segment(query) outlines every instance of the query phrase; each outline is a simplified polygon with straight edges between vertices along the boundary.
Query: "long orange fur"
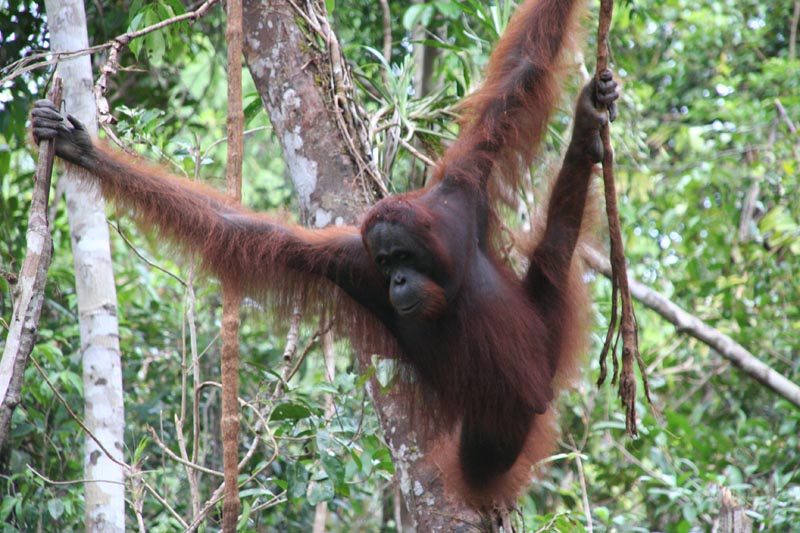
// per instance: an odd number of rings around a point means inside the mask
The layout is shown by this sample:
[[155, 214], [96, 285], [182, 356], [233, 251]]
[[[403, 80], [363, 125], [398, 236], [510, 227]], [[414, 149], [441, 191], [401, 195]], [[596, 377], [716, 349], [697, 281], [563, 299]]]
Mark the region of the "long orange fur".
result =
[[[431, 431], [432, 459], [442, 468], [448, 487], [475, 505], [510, 502], [530, 481], [533, 465], [551, 452], [555, 433], [550, 403], [560, 385], [574, 372], [585, 335], [586, 302], [572, 259], [581, 223], [593, 162], [569, 153], [556, 183], [548, 219], [541, 243], [530, 252], [531, 270], [520, 280], [502, 260], [493, 237], [497, 207], [519, 184], [523, 169], [531, 162], [560, 94], [565, 51], [571, 41], [582, 5], [580, 0], [524, 0], [490, 59], [484, 86], [465, 101], [461, 134], [439, 163], [426, 189], [384, 199], [366, 217], [361, 226], [311, 230], [231, 205], [224, 196], [202, 185], [178, 178], [95, 143], [91, 155], [74, 161], [98, 178], [102, 192], [146, 228], [156, 231], [183, 252], [198, 254], [204, 270], [221, 278], [235, 278], [245, 290], [271, 302], [287, 316], [298, 295], [308, 311], [330, 314], [335, 307], [339, 332], [350, 337], [357, 348], [404, 360], [413, 375], [415, 404]], [[420, 240], [443, 272], [463, 286], [455, 299], [448, 300], [443, 289], [431, 281], [420, 293], [427, 303], [418, 322], [394, 316], [386, 295], [387, 285], [365, 249], [365, 233], [377, 224], [397, 225]], [[470, 460], [460, 456], [459, 445], [474, 430], [476, 438], [511, 444], [510, 468], [498, 467], [485, 482], [476, 483]], [[491, 281], [497, 293], [482, 291], [483, 277]]]

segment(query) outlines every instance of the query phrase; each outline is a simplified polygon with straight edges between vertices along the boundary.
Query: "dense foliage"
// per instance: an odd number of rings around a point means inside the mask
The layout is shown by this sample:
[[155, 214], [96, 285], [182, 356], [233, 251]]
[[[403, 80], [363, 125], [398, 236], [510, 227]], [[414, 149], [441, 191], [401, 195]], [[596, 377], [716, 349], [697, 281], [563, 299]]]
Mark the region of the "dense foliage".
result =
[[[733, 339], [794, 382], [800, 383], [800, 294], [800, 206], [794, 197], [800, 183], [798, 164], [800, 109], [799, 60], [792, 56], [792, 1], [641, 0], [617, 5], [612, 35], [614, 66], [625, 87], [618, 121], [613, 128], [622, 221], [631, 274]], [[531, 530], [583, 531], [589, 514], [595, 531], [705, 531], [717, 515], [719, 490], [729, 488], [763, 531], [790, 531], [800, 523], [800, 411], [655, 314], [638, 305], [640, 340], [659, 416], [644, 404], [639, 405], [641, 438], [626, 439], [622, 412], [611, 387], [595, 388], [597, 341], [590, 348], [583, 382], [562, 401], [563, 449], [521, 503], [522, 519]], [[242, 531], [310, 531], [317, 503], [328, 502], [331, 530], [394, 530], [392, 466], [365, 393], [363, 376], [354, 369], [345, 346], [338, 346], [335, 379], [327, 381], [314, 322], [301, 326], [299, 345], [311, 347], [293, 381], [276, 396], [286, 332], [272, 327], [270, 317], [254, 308], [245, 321], [242, 338], [242, 392], [246, 433], [262, 439], [244, 474], [259, 473], [242, 490], [245, 512]], [[112, 238], [118, 290], [126, 397], [126, 458], [181, 517], [190, 516], [186, 469], [163, 452], [156, 439], [177, 453], [179, 432], [206, 467], [220, 471], [219, 389], [206, 383], [193, 404], [191, 380], [218, 381], [220, 298], [213, 280], [193, 280], [191, 264], [176, 264], [157, 243], [111, 212], [112, 222], [126, 238]], [[433, 150], [452, 133], [452, 105], [475, 81], [510, 11], [509, 5], [485, 6], [479, 1], [414, 3], [391, 2], [393, 46], [391, 64], [380, 59], [382, 21], [373, 1], [329, 2], [337, 30], [363, 84], [365, 107], [399, 119], [390, 124], [404, 135], [413, 130], [422, 148]], [[2, 452], [0, 518], [8, 531], [82, 529], [82, 485], [52, 483], [82, 479], [82, 433], [53, 389], [79, 414], [82, 406], [78, 329], [67, 221], [60, 206], [54, 221], [55, 254], [34, 358], [46, 374], [29, 365], [22, 404], [15, 413], [10, 447]], [[224, 21], [218, 9], [194, 27], [178, 26], [137, 44], [124, 62], [139, 69], [119, 74], [109, 94], [124, 140], [179, 172], [206, 178], [223, 175], [224, 150], [211, 145], [225, 135]], [[0, 339], [11, 315], [12, 293], [6, 274], [18, 271], [23, 255], [34, 157], [25, 141], [25, 117], [31, 101], [41, 95], [49, 72], [32, 71], [0, 87]], [[260, 128], [246, 140], [245, 199], [258, 210], [291, 206], [292, 197], [277, 148], [252, 85], [245, 89], [248, 128]], [[47, 45], [45, 19], [38, 4], [14, 0], [0, 3], [0, 61], [6, 64]], [[136, 3], [88, 4], [92, 43], [183, 10], [177, 2]], [[378, 159], [400, 190], [419, 183], [421, 165], [404, 149]], [[437, 49], [428, 93], [413, 91], [413, 35]], [[136, 494], [150, 531], [174, 531], [177, 522], [164, 506], [147, 492]], [[595, 342], [604, 335], [611, 291], [605, 278], [596, 278]], [[568, 133], [569, 101], [555, 119], [542, 166], [553, 160]], [[199, 375], [183, 374], [194, 337], [199, 351]], [[594, 17], [587, 21], [586, 65], [592, 71]], [[203, 492], [217, 484], [209, 473], [198, 478]], [[388, 146], [385, 129], [375, 140], [381, 150]], [[384, 372], [380, 363], [364, 372]], [[411, 33], [418, 23], [427, 31]]]

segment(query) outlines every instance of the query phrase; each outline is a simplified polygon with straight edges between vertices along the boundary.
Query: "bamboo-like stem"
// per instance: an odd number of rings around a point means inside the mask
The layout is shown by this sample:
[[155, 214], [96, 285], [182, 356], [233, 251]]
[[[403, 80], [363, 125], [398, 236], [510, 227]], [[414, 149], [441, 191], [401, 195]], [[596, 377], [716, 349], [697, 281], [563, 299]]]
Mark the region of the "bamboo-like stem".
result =
[[[238, 449], [240, 426], [238, 399], [239, 383], [239, 309], [241, 301], [241, 292], [238, 280], [229, 278], [223, 279], [222, 355], [221, 367], [222, 389], [222, 415], [221, 426], [223, 443], [224, 494], [222, 523], [224, 532], [235, 532], [241, 507], [238, 485], [239, 464]], [[228, 142], [226, 176], [227, 195], [237, 202], [241, 203], [241, 182], [243, 147], [242, 68], [242, 0], [227, 0], [228, 21], [226, 35], [228, 46], [228, 113], [227, 124]]]

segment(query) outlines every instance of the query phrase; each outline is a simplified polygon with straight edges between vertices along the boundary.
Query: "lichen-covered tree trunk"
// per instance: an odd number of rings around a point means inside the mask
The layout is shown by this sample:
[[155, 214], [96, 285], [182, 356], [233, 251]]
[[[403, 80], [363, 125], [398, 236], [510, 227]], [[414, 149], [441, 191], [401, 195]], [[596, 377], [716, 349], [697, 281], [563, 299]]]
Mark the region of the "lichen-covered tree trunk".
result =
[[244, 55], [249, 70], [255, 82], [280, 144], [303, 212], [308, 215], [307, 224], [314, 227], [353, 222], [368, 204], [368, 199], [359, 190], [359, 169], [337, 125], [337, 118], [332, 110], [333, 95], [328, 87], [330, 58], [311, 44], [304, 33], [315, 30], [308, 28], [301, 29], [298, 25], [302, 19], [289, 2], [282, 0], [263, 2], [256, 0], [244, 0]]
[[[365, 141], [359, 107], [355, 105], [347, 70], [338, 42], [328, 26], [322, 2], [314, 5], [316, 12], [299, 13], [286, 0], [244, 0], [244, 55], [282, 147], [300, 202], [306, 223], [315, 227], [354, 222], [381, 190], [381, 185], [374, 180], [374, 169], [365, 167], [371, 148]], [[398, 482], [417, 531], [456, 531], [481, 521], [474, 511], [460, 502], [445, 498], [438, 470], [422, 456], [423, 445], [399, 399], [390, 394], [382, 394], [377, 383], [371, 383], [369, 393], [379, 417], [384, 436], [392, 454]], [[371, 364], [368, 354], [356, 354], [363, 369]], [[313, 44], [305, 35], [317, 32]], [[324, 50], [315, 47], [318, 42], [327, 43]]]
[[[104, 203], [98, 194], [79, 183], [76, 168], [68, 168], [63, 176], [75, 269], [80, 329], [85, 401], [84, 421], [91, 434], [85, 437], [84, 461], [85, 480], [86, 531], [108, 532], [125, 531], [124, 485], [124, 469], [117, 461], [122, 461], [124, 420], [116, 293], [113, 275]], [[85, 124], [92, 134], [96, 134], [96, 113], [92, 93], [92, 73], [89, 55], [58, 63], [58, 71], [64, 81], [64, 103], [66, 110]], [[84, 6], [81, 0], [45, 0], [52, 51], [80, 50], [89, 47]]]

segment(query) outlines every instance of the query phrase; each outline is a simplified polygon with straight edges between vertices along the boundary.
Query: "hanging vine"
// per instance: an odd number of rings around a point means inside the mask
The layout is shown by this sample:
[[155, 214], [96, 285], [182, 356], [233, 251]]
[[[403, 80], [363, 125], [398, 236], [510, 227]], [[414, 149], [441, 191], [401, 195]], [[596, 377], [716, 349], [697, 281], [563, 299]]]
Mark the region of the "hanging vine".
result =
[[[636, 398], [636, 380], [634, 368], [634, 362], [638, 365], [642, 378], [646, 399], [652, 404], [645, 367], [638, 348], [638, 328], [632, 302], [628, 281], [623, 243], [621, 234], [614, 173], [614, 154], [610, 139], [610, 128], [608, 122], [600, 129], [604, 150], [602, 165], [607, 219], [609, 227], [612, 292], [612, 307], [607, 334], [600, 356], [600, 375], [598, 379], [598, 386], [603, 384], [607, 376], [607, 355], [611, 353], [613, 365], [612, 384], [618, 384], [618, 392], [622, 404], [626, 411], [626, 432], [632, 436], [638, 436], [637, 421], [635, 408]], [[613, 0], [601, 0], [597, 42], [597, 57], [595, 77], [599, 78], [599, 73], [609, 67], [609, 49], [608, 38], [613, 11]], [[622, 340], [621, 372], [617, 355], [617, 349], [620, 336]]]

